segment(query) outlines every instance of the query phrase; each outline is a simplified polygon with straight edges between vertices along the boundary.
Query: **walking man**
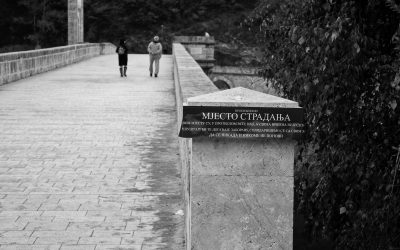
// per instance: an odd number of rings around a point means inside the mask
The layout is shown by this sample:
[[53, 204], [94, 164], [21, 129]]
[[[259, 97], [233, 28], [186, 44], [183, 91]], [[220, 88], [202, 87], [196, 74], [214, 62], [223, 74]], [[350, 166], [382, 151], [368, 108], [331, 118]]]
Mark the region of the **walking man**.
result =
[[155, 61], [155, 67], [154, 76], [156, 77], [158, 76], [159, 68], [159, 61], [161, 57], [162, 53], [162, 46], [160, 42], [159, 41], [159, 37], [157, 36], [156, 35], [153, 39], [153, 41], [149, 43], [148, 47], [148, 51], [150, 56], [150, 66], [149, 70], [150, 72], [150, 76], [154, 75], [153, 74], [153, 64]]

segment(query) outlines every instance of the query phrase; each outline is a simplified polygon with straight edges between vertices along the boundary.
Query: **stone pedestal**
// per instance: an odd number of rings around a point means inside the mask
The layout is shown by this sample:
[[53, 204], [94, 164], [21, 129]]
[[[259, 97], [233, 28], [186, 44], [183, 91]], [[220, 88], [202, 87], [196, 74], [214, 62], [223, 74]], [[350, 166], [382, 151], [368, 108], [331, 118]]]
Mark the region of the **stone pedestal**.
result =
[[85, 0], [68, 0], [68, 45], [71, 45], [84, 42], [84, 22], [83, 1]]
[[[188, 250], [210, 250], [293, 249], [293, 196], [294, 180], [293, 175], [294, 149], [295, 141], [287, 139], [241, 139], [197, 137], [192, 139], [192, 163], [190, 169], [190, 204], [187, 209], [188, 215]], [[215, 93], [189, 98], [187, 104], [191, 106], [223, 106], [246, 107], [288, 107], [295, 108], [299, 105], [295, 102], [243, 88], [236, 88]]]

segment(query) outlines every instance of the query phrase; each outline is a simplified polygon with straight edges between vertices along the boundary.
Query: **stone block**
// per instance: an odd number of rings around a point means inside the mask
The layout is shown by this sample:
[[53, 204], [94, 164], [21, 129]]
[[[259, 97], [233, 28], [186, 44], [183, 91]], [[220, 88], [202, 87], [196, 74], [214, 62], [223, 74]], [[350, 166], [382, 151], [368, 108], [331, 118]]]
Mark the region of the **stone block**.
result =
[[244, 176], [293, 176], [294, 141], [287, 140], [283, 141], [272, 140], [239, 140], [225, 139], [193, 138], [193, 151], [197, 153], [193, 155], [193, 163], [195, 166], [192, 171], [192, 175], [221, 175]]
[[62, 245], [60, 250], [94, 250], [96, 247], [96, 245]]
[[213, 36], [208, 37], [204, 36], [175, 36], [174, 39], [174, 43], [189, 44], [206, 44], [213, 45], [215, 44], [215, 40]]
[[78, 240], [80, 239], [79, 236], [61, 236], [63, 237], [56, 236], [52, 236], [50, 237], [38, 237], [35, 242], [35, 245], [47, 245], [66, 244], [77, 244]]
[[79, 244], [120, 244], [122, 239], [121, 237], [117, 236], [112, 236], [108, 237], [81, 237], [79, 241]]
[[[43, 221], [45, 222], [39, 221], [32, 221], [34, 222], [29, 222], [25, 229], [25, 230], [42, 231], [40, 230], [49, 231], [47, 230], [56, 231], [62, 231], [66, 230], [67, 226], [68, 226], [68, 222], [51, 222]], [[46, 244], [48, 243], [44, 243], [42, 244]]]
[[143, 248], [142, 244], [136, 244], [134, 245], [130, 244], [126, 244], [124, 245], [98, 245], [96, 246], [96, 250], [117, 250], [115, 249], [122, 250], [143, 250]]
[[24, 244], [28, 245], [29, 244], [33, 244], [35, 242], [36, 238], [31, 237], [30, 239], [29, 237], [23, 238], [18, 238], [4, 237], [0, 237], [0, 245], [7, 245]]
[[207, 249], [212, 250], [227, 249], [291, 249], [293, 213], [293, 178], [287, 177], [243, 176], [192, 176], [192, 196], [191, 207], [192, 217], [191, 221], [192, 245], [193, 250]]
[[61, 246], [62, 245], [28, 245], [20, 244], [16, 244], [14, 245], [2, 245], [0, 246], [0, 250], [59, 250]]

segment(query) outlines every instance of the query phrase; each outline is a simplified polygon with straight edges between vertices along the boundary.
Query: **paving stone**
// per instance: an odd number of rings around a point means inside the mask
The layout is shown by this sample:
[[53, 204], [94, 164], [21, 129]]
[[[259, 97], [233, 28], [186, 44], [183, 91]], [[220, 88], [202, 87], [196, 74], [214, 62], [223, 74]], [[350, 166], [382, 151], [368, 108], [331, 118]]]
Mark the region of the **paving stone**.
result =
[[97, 216], [73, 216], [71, 217], [55, 217], [54, 221], [57, 222], [63, 222], [61, 221], [68, 222], [104, 222], [106, 218], [107, 217]]
[[126, 226], [126, 223], [119, 223], [107, 222], [109, 223], [103, 222], [70, 222], [67, 231], [84, 230], [125, 230]]
[[142, 249], [142, 245], [141, 244], [137, 245], [133, 245], [129, 244], [130, 245], [97, 245], [95, 249], [96, 250], [140, 250]]
[[9, 216], [11, 217], [5, 216], [0, 216], [0, 224], [3, 223], [12, 223], [17, 221], [18, 217], [19, 216]]
[[43, 211], [74, 211], [78, 210], [81, 205], [79, 202], [73, 202], [75, 201], [67, 202], [60, 201], [60, 202], [56, 204], [54, 203], [49, 203], [41, 204], [41, 205], [38, 209], [38, 210]]
[[18, 216], [17, 222], [25, 223], [34, 222], [39, 222], [43, 223], [48, 222], [48, 223], [54, 221], [55, 216], [20, 216], [19, 218]]
[[69, 223], [67, 222], [61, 222], [55, 221], [57, 222], [51, 221], [53, 222], [41, 221], [32, 221], [34, 222], [29, 222], [25, 228], [23, 229], [28, 230], [32, 230], [36, 231], [40, 230], [47, 231], [47, 230], [62, 231], [66, 230], [67, 227]]
[[7, 245], [24, 244], [32, 244], [35, 242], [36, 238], [28, 237], [16, 237], [18, 238], [10, 237], [0, 237], [0, 245]]
[[0, 205], [0, 208], [4, 210], [5, 211], [36, 211], [42, 205], [39, 203], [8, 203]]
[[134, 237], [123, 237], [121, 243], [123, 245], [142, 245], [145, 240], [145, 238], [136, 236], [132, 236]]
[[50, 200], [56, 200], [60, 202], [65, 201], [63, 202], [73, 201], [83, 203], [83, 202], [92, 201], [97, 201], [99, 196], [99, 195], [88, 194], [84, 195], [66, 194], [53, 194], [55, 195], [50, 195]]
[[0, 231], [0, 238], [28, 238], [32, 236], [33, 231], [24, 230], [20, 230], [18, 231]]
[[58, 250], [60, 249], [61, 245], [1, 245], [0, 248], [0, 250]]
[[76, 231], [34, 231], [31, 236], [32, 237], [40, 237], [45, 238], [56, 237], [60, 238], [67, 237], [65, 238], [71, 237], [75, 238], [84, 237], [88, 237], [92, 235], [93, 234], [93, 230], [78, 230]]
[[1, 211], [0, 209], [0, 216], [3, 217], [11, 217], [18, 216], [35, 217], [41, 216], [43, 213], [43, 211]]
[[62, 245], [60, 250], [94, 250], [96, 247], [96, 245]]
[[57, 218], [64, 218], [77, 217], [81, 217], [86, 215], [86, 211], [44, 211], [42, 214], [42, 216], [53, 216]]
[[101, 217], [111, 218], [116, 217], [131, 217], [132, 210], [115, 210], [117, 211], [111, 210], [107, 210], [109, 211], [87, 211], [86, 215], [88, 216]]
[[36, 245], [47, 245], [66, 244], [71, 244], [69, 245], [77, 244], [80, 238], [81, 237], [73, 235], [71, 236], [66, 236], [60, 237], [56, 236], [46, 237], [38, 237], [35, 242]]
[[97, 230], [95, 229], [93, 233], [92, 237], [128, 237], [132, 237], [134, 233], [134, 231], [122, 230]]
[[22, 230], [26, 227], [27, 223], [23, 222], [5, 222], [0, 224], [0, 231], [6, 231], [10, 230], [11, 231]]
[[175, 245], [173, 246], [165, 244], [154, 244], [150, 243], [148, 244], [144, 243], [141, 249], [144, 250], [159, 250], [176, 249], [181, 249], [182, 247], [183, 246]]
[[140, 222], [135, 222], [137, 221], [132, 222], [128, 221], [126, 225], [126, 228], [124, 229], [129, 230], [135, 230], [133, 231], [137, 230], [140, 224]]
[[126, 216], [110, 215], [112, 216], [108, 216], [105, 218], [105, 222], [118, 222], [123, 223], [121, 222], [134, 223], [139, 223], [141, 219], [141, 218], [137, 216]]
[[92, 210], [99, 211], [120, 210], [122, 206], [122, 204], [121, 203], [113, 202], [88, 202], [81, 204], [81, 206], [79, 208], [80, 211], [85, 211]]
[[102, 245], [107, 244], [120, 244], [122, 238], [120, 237], [114, 236], [110, 236], [108, 237], [81, 237], [79, 241], [79, 244], [98, 244]]

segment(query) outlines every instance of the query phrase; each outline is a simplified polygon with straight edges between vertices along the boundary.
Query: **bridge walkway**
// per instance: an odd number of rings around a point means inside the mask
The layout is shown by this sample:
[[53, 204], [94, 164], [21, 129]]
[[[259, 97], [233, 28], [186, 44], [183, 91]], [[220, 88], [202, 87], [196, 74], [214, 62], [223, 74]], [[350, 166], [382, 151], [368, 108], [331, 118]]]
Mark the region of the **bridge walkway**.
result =
[[0, 249], [83, 249], [87, 250], [120, 249], [183, 249], [183, 216], [176, 212], [182, 208], [174, 90], [172, 56], [164, 56], [161, 60], [161, 70], [158, 78], [151, 78], [148, 73], [148, 55], [129, 55], [128, 78], [119, 77], [116, 55], [98, 57], [73, 65], [26, 79], [0, 86]]

